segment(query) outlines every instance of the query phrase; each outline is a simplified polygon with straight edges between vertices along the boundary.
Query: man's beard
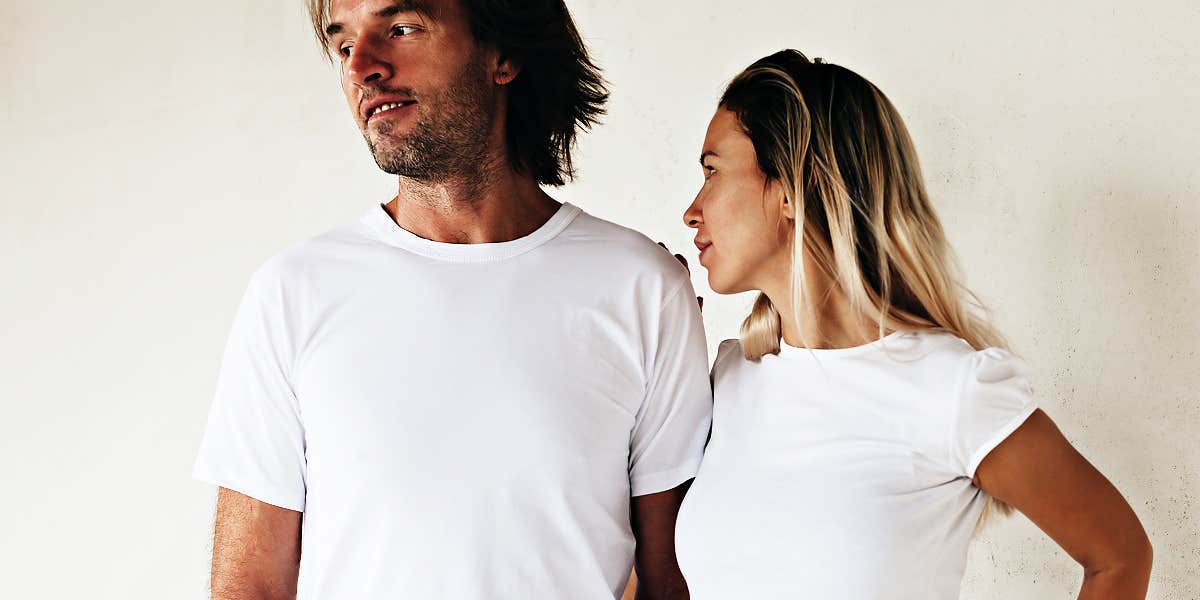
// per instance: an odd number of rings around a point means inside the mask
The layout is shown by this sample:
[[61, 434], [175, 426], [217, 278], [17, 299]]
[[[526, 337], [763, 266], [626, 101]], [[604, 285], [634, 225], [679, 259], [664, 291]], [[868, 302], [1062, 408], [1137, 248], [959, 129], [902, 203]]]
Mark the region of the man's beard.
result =
[[491, 118], [487, 107], [491, 100], [483, 61], [473, 57], [445, 90], [412, 97], [416, 100], [417, 120], [409, 133], [396, 135], [391, 133], [392, 124], [385, 120], [369, 125], [364, 137], [378, 166], [387, 173], [427, 182], [443, 181], [456, 175], [477, 171], [485, 161]]

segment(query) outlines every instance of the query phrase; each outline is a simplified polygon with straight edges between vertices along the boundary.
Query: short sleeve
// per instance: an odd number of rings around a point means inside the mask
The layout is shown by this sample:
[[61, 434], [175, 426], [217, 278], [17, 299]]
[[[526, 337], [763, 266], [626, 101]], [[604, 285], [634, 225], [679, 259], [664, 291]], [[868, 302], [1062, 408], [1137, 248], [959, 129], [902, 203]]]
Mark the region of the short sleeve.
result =
[[712, 395], [709, 379], [706, 339], [694, 292], [689, 280], [685, 278], [663, 306], [647, 343], [648, 372], [645, 396], [637, 413], [631, 439], [629, 472], [631, 496], [639, 496], [669, 490], [694, 477], [700, 464], [712, 417]]
[[207, 426], [192, 473], [197, 479], [236, 491], [272, 505], [303, 512], [305, 504], [305, 457], [304, 434], [297, 401], [288, 380], [292, 351], [286, 318], [283, 288], [279, 275], [264, 267], [253, 275], [239, 307], [224, 352]]
[[719, 344], [710, 375], [710, 383], [714, 390], [716, 389], [716, 384], [722, 373], [727, 370], [726, 365], [730, 359], [736, 355], [742, 357], [740, 339], [735, 338], [724, 340]]
[[958, 398], [958, 410], [954, 425], [950, 451], [952, 468], [961, 475], [973, 478], [977, 467], [990, 452], [1017, 429], [1037, 408], [1034, 400], [1027, 366], [1020, 358], [1005, 349], [988, 348], [973, 353], [968, 361]]

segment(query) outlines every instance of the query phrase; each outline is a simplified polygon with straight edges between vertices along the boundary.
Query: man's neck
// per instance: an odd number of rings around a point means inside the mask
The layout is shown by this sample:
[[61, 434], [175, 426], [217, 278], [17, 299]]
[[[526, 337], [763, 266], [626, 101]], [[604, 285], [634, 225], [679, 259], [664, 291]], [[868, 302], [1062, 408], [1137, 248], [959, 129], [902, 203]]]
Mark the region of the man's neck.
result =
[[517, 173], [508, 167], [435, 182], [427, 182], [401, 177], [397, 196], [385, 205], [387, 212], [400, 227], [420, 237], [437, 242], [472, 244], [511, 241], [528, 235], [546, 223], [560, 207], [559, 203], [543, 191], [531, 177]]

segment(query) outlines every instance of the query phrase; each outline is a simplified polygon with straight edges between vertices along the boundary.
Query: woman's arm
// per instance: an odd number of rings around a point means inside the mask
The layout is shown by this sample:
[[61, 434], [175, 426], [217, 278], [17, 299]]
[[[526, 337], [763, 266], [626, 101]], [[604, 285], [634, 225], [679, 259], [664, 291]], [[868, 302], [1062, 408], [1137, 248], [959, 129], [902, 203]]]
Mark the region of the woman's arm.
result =
[[1024, 514], [1083, 566], [1085, 574], [1079, 600], [1124, 600], [1145, 598], [1152, 562], [1151, 544], [1137, 516], [1115, 487], [1071, 446], [1050, 418], [1038, 409], [1023, 425], [987, 455], [976, 471], [974, 482], [988, 494], [1011, 505]]

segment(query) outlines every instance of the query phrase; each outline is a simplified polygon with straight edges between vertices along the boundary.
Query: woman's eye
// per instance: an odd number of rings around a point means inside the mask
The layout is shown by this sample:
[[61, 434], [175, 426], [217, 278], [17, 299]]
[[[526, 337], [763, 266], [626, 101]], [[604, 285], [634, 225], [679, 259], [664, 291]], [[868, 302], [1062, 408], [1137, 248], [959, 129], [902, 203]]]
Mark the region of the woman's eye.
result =
[[704, 172], [704, 175], [706, 179], [715, 173], [715, 168], [708, 165], [703, 165], [702, 168]]
[[351, 51], [352, 46], [345, 46], [339, 49], [339, 53], [344, 57], [349, 58]]

